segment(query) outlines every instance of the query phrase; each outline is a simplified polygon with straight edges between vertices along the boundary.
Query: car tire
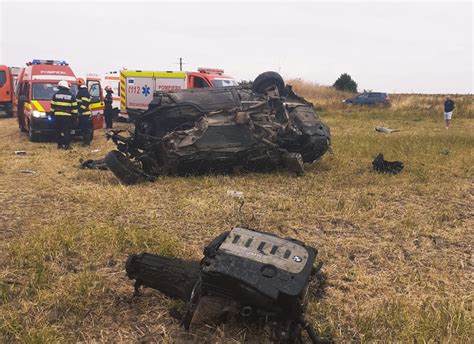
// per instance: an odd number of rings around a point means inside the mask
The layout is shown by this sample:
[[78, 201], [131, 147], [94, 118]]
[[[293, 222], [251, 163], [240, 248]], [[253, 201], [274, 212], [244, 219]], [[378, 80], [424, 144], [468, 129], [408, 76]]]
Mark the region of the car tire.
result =
[[40, 141], [40, 137], [39, 134], [35, 133], [32, 128], [31, 123], [28, 123], [28, 131], [27, 129], [28, 135], [30, 142], [36, 142]]
[[278, 90], [280, 95], [283, 95], [285, 84], [283, 79], [280, 74], [272, 71], [268, 71], [261, 74], [257, 76], [252, 85], [252, 90], [257, 93], [264, 94], [266, 89], [272, 85], [276, 86]]
[[136, 184], [145, 180], [141, 172], [137, 168], [133, 166], [128, 158], [124, 154], [117, 150], [113, 150], [108, 153], [104, 159], [105, 163], [109, 169], [123, 184], [129, 185]]

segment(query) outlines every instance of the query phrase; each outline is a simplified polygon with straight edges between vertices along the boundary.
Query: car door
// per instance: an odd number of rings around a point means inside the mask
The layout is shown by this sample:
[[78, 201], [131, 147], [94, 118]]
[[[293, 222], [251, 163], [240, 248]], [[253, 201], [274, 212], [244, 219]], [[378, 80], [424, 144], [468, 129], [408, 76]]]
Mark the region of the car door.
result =
[[356, 97], [356, 100], [355, 104], [362, 105], [363, 105], [367, 104], [368, 100], [368, 95], [367, 93], [363, 93]]
[[91, 101], [90, 108], [92, 115], [91, 116], [93, 126], [93, 130], [100, 129], [103, 127], [104, 118], [103, 115], [105, 105], [104, 104], [101, 84], [99, 80], [91, 79], [87, 79], [87, 87], [89, 91], [91, 97]]
[[381, 94], [379, 93], [369, 93], [368, 96], [367, 102], [369, 105], [373, 105], [378, 104], [381, 100]]
[[19, 89], [19, 95], [17, 103], [17, 114], [19, 126], [21, 129], [25, 130], [27, 129], [26, 112], [25, 110], [30, 110], [31, 108], [29, 102], [29, 93], [30, 85], [29, 81], [25, 81], [20, 84]]
[[195, 75], [190, 75], [190, 81], [189, 83], [190, 87], [188, 88], [207, 88], [211, 87], [209, 83], [203, 78], [199, 76]]

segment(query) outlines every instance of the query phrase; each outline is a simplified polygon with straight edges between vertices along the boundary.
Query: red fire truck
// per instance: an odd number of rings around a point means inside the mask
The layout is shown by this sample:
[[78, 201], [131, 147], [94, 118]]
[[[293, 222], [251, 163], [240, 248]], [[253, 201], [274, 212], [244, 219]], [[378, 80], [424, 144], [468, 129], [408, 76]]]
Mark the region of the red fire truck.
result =
[[[30, 141], [37, 141], [46, 136], [52, 136], [56, 132], [54, 118], [51, 114], [51, 109], [50, 105], [52, 97], [57, 90], [57, 85], [59, 81], [64, 80], [70, 84], [71, 92], [75, 95], [77, 92], [77, 79], [71, 68], [65, 61], [48, 60], [34, 60], [31, 62], [27, 63], [25, 68], [22, 69], [18, 77], [13, 110], [13, 114], [17, 118], [20, 130], [28, 133]], [[88, 83], [92, 98], [91, 106], [93, 126], [94, 130], [103, 127], [103, 107], [100, 80], [88, 79]], [[80, 132], [77, 128], [71, 129], [71, 134], [80, 136]]]
[[0, 110], [2, 110], [8, 115], [6, 116], [11, 116], [12, 112], [14, 94], [13, 89], [14, 79], [11, 70], [8, 66], [4, 65], [0, 65]]

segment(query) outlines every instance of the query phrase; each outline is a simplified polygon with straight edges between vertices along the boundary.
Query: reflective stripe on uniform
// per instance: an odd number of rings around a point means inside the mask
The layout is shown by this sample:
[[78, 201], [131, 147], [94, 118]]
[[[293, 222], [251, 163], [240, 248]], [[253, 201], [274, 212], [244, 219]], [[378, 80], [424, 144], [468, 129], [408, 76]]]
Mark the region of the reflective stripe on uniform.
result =
[[55, 112], [54, 115], [57, 116], [71, 116], [71, 113], [65, 112]]
[[51, 101], [51, 105], [58, 106], [64, 106], [68, 107], [73, 106], [77, 106], [77, 103], [61, 102], [55, 101]]

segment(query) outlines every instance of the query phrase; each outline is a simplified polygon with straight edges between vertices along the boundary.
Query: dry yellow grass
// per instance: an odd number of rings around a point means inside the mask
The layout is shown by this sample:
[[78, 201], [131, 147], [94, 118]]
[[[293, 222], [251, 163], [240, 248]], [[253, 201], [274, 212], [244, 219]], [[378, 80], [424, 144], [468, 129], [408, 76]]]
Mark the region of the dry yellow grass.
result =
[[[304, 94], [314, 102], [332, 131], [334, 152], [306, 169], [308, 174], [300, 178], [291, 176], [284, 170], [266, 174], [181, 178], [165, 177], [154, 183], [127, 187], [120, 185], [110, 172], [82, 170], [78, 168], [80, 158], [100, 158], [114, 146], [98, 134], [91, 149], [76, 147], [72, 152], [57, 151], [53, 143], [31, 143], [19, 132], [13, 119], [0, 119], [0, 342], [62, 343], [67, 342], [182, 342], [183, 332], [168, 314], [170, 307], [181, 305], [151, 290], [139, 298], [132, 298], [132, 283], [126, 279], [123, 267], [126, 256], [143, 250], [186, 258], [200, 258], [203, 245], [222, 231], [239, 224], [298, 238], [318, 248], [328, 279], [326, 297], [310, 302], [309, 315], [319, 332], [341, 342], [441, 342], [468, 343], [473, 339], [472, 296], [474, 205], [473, 171], [474, 159], [472, 96], [459, 96], [452, 127], [445, 131], [440, 110], [442, 96], [393, 95], [391, 109], [342, 108], [340, 94], [324, 89], [332, 100], [321, 100], [319, 91], [302, 84]], [[406, 167], [399, 176], [377, 175], [371, 169], [371, 161], [378, 152], [383, 152], [388, 160], [402, 159]], [[251, 332], [227, 325], [214, 330], [212, 342], [233, 343], [250, 342]], [[239, 214], [237, 202], [225, 194], [228, 189], [244, 192], [245, 204]], [[388, 135], [376, 133], [373, 127], [381, 125], [402, 129], [399, 133]], [[13, 150], [27, 150], [26, 156], [14, 156]], [[20, 170], [34, 170], [35, 174], [23, 174]]]

